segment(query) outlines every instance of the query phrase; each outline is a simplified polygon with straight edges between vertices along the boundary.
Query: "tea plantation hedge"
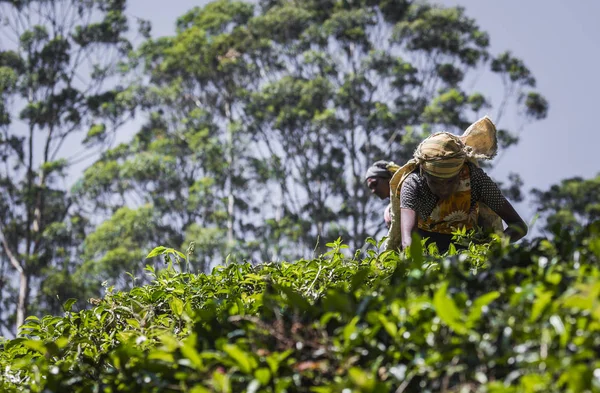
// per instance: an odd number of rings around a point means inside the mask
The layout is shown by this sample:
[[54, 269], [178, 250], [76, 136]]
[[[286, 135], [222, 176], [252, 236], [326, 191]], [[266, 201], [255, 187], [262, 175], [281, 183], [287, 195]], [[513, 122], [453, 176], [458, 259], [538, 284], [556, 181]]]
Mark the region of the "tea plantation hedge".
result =
[[[210, 275], [181, 273], [173, 265], [159, 271], [148, 270], [154, 282], [125, 292], [108, 291], [104, 299], [91, 299], [94, 308], [71, 312], [72, 301], [65, 303], [65, 316], [29, 317], [16, 338], [0, 342], [0, 392], [195, 392], [342, 392], [600, 392], [600, 224], [593, 225], [577, 233], [558, 232], [552, 242], [540, 239], [513, 247], [498, 241], [487, 244], [470, 244], [468, 250], [444, 256], [423, 255], [420, 243], [416, 241], [408, 254], [380, 253], [372, 240], [367, 251], [346, 258], [339, 242], [330, 244], [330, 252], [314, 260], [301, 260], [294, 263], [234, 264], [215, 268]], [[179, 255], [172, 249], [159, 248], [155, 251], [174, 261]]]

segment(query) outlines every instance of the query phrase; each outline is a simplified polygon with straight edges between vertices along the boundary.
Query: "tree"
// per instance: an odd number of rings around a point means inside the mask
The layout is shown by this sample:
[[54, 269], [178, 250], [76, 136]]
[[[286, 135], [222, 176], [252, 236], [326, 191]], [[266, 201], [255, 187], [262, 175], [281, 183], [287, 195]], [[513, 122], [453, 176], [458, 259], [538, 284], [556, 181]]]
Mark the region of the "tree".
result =
[[[489, 36], [460, 8], [442, 8], [425, 3], [402, 0], [336, 1], [311, 1], [263, 0], [254, 5], [236, 1], [219, 0], [185, 14], [177, 22], [177, 35], [149, 40], [139, 51], [140, 65], [150, 80], [142, 104], [148, 112], [148, 122], [131, 143], [108, 153], [87, 171], [79, 187], [80, 195], [107, 201], [100, 208], [109, 213], [127, 206], [154, 206], [156, 224], [163, 227], [163, 244], [186, 248], [186, 242], [194, 240], [205, 266], [233, 251], [262, 260], [306, 256], [327, 241], [341, 236], [353, 247], [359, 247], [380, 229], [382, 207], [372, 201], [361, 177], [374, 160], [385, 158], [401, 163], [409, 157], [420, 139], [433, 130], [460, 131], [492, 108], [492, 102], [481, 93], [468, 88], [476, 74], [485, 67], [503, 81], [507, 93], [496, 106], [500, 114], [517, 109], [529, 121], [545, 117], [549, 104], [533, 90], [536, 81], [523, 62], [507, 52], [494, 56], [488, 52]], [[514, 132], [500, 129], [501, 145], [506, 148], [518, 141]], [[111, 249], [105, 246], [91, 259], [99, 264]], [[131, 243], [147, 251], [154, 245], [147, 239]], [[128, 171], [137, 163], [145, 163], [136, 171]]]
[[[253, 5], [220, 1], [208, 5], [203, 9], [195, 8], [177, 21], [178, 36], [149, 40], [140, 47], [138, 56], [130, 66], [143, 71], [149, 80], [139, 105], [148, 113], [147, 121], [130, 143], [120, 145], [108, 151], [95, 163], [87, 169], [75, 189], [77, 196], [96, 201], [94, 208], [97, 213], [111, 215], [114, 226], [104, 224], [86, 240], [86, 265], [79, 273], [92, 283], [98, 277], [115, 279], [114, 274], [126, 271], [138, 275], [145, 264], [144, 257], [156, 244], [168, 244], [185, 249], [191, 240], [195, 242], [197, 268], [204, 270], [209, 263], [234, 249], [243, 250], [247, 242], [233, 242], [244, 230], [244, 223], [237, 215], [250, 213], [248, 200], [253, 194], [246, 189], [248, 161], [247, 137], [240, 132], [240, 104], [246, 85], [252, 85], [259, 74], [238, 57], [244, 46], [245, 24], [253, 12]], [[102, 241], [111, 234], [113, 239], [121, 239], [122, 248], [137, 254], [115, 271], [114, 243]], [[134, 225], [133, 221], [144, 212], [153, 216], [147, 220], [146, 237], [123, 229]]]
[[560, 183], [550, 186], [548, 190], [544, 191], [537, 189], [533, 189], [532, 192], [537, 208], [537, 212], [545, 219], [544, 230], [557, 233], [555, 229], [560, 228], [570, 230], [577, 228], [581, 228], [591, 223], [600, 219], [600, 174], [593, 178], [587, 179], [580, 177], [575, 177], [562, 180]]
[[[73, 205], [73, 201], [66, 189], [67, 176], [72, 165], [94, 153], [96, 148], [122, 123], [131, 99], [131, 92], [110, 79], [117, 71], [117, 60], [132, 49], [124, 35], [129, 28], [124, 12], [125, 0], [59, 0], [49, 1], [0, 1], [0, 14], [3, 18], [2, 37], [9, 41], [0, 52], [0, 150], [3, 169], [0, 179], [0, 256], [2, 263], [2, 321], [15, 321], [18, 327], [30, 310], [43, 309], [47, 312], [58, 312], [63, 301], [78, 289], [70, 276], [78, 262], [76, 253], [85, 235], [88, 220]], [[76, 142], [78, 136], [88, 129], [87, 137], [78, 153], [65, 147]], [[12, 284], [16, 280], [18, 291], [13, 290]], [[2, 328], [11, 330], [6, 322]]]

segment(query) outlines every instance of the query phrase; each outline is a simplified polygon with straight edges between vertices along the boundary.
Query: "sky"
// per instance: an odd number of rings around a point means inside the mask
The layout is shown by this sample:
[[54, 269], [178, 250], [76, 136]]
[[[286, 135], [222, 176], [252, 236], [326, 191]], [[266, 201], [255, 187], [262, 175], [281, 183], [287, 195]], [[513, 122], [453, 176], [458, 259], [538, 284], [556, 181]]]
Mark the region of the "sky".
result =
[[[504, 180], [511, 171], [521, 175], [527, 192], [533, 188], [546, 189], [563, 179], [576, 176], [592, 177], [600, 172], [600, 133], [594, 119], [599, 110], [597, 97], [600, 92], [600, 73], [597, 68], [600, 63], [600, 24], [596, 22], [600, 11], [600, 1], [594, 0], [566, 1], [562, 0], [437, 0], [438, 4], [446, 6], [463, 6], [468, 16], [474, 18], [480, 27], [489, 33], [491, 41], [490, 52], [495, 55], [508, 49], [531, 70], [537, 81], [536, 89], [549, 101], [550, 106], [548, 118], [527, 125], [523, 128], [518, 145], [499, 155], [491, 174], [495, 179]], [[192, 7], [205, 5], [208, 1], [178, 0], [129, 0], [128, 15], [151, 20], [153, 37], [174, 34], [176, 19]], [[488, 75], [484, 75], [477, 82], [475, 88], [498, 104], [501, 86]], [[529, 200], [517, 205], [517, 209], [528, 222], [533, 218], [534, 212]], [[516, 118], [507, 115], [501, 118], [498, 128], [515, 129], [518, 125]]]
[[[493, 177], [504, 178], [510, 171], [519, 173], [523, 179], [527, 190], [534, 188], [545, 189], [565, 178], [579, 176], [588, 178], [600, 173], [600, 154], [596, 151], [600, 145], [600, 134], [594, 121], [595, 115], [599, 110], [597, 95], [600, 91], [600, 74], [597, 67], [600, 62], [600, 24], [596, 23], [600, 11], [600, 1], [592, 0], [563, 1], [559, 0], [440, 0], [439, 4], [464, 7], [467, 15], [475, 19], [481, 28], [489, 33], [491, 40], [491, 53], [497, 53], [509, 49], [516, 56], [522, 59], [536, 78], [538, 91], [549, 101], [550, 108], [548, 117], [525, 127], [517, 146], [510, 149], [504, 154], [492, 173]], [[520, 205], [518, 210], [531, 218], [533, 212], [529, 202]], [[500, 128], [504, 124], [496, 124]]]

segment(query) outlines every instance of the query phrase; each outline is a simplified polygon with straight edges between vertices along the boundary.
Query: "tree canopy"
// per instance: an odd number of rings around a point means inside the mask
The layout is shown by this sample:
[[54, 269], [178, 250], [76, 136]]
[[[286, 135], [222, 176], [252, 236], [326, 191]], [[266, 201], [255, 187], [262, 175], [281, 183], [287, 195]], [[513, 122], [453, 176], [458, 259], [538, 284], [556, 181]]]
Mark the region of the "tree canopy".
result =
[[534, 197], [538, 212], [545, 220], [544, 229], [551, 232], [555, 232], [560, 229], [563, 230], [572, 230], [592, 223], [600, 219], [600, 174], [587, 180], [581, 177], [575, 177], [562, 180], [560, 183], [550, 186], [548, 190], [533, 189], [532, 193]]

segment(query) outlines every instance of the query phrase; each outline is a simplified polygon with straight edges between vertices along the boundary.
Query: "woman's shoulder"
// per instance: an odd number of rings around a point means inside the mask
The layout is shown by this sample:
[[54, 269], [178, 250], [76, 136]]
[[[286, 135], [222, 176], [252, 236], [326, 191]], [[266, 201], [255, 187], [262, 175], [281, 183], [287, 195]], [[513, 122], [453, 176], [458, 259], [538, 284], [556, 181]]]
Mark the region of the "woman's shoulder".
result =
[[422, 186], [423, 179], [424, 179], [420, 174], [418, 169], [411, 173], [405, 178], [403, 186], [414, 188], [417, 188]]
[[467, 163], [468, 168], [469, 166], [470, 176], [473, 179], [478, 179], [478, 180], [485, 176], [486, 176], [486, 172], [480, 167], [472, 163], [468, 162]]
[[471, 188], [480, 192], [484, 189], [495, 188], [499, 187], [497, 185], [490, 177], [485, 171], [485, 170], [471, 163], [468, 163], [470, 170]]

